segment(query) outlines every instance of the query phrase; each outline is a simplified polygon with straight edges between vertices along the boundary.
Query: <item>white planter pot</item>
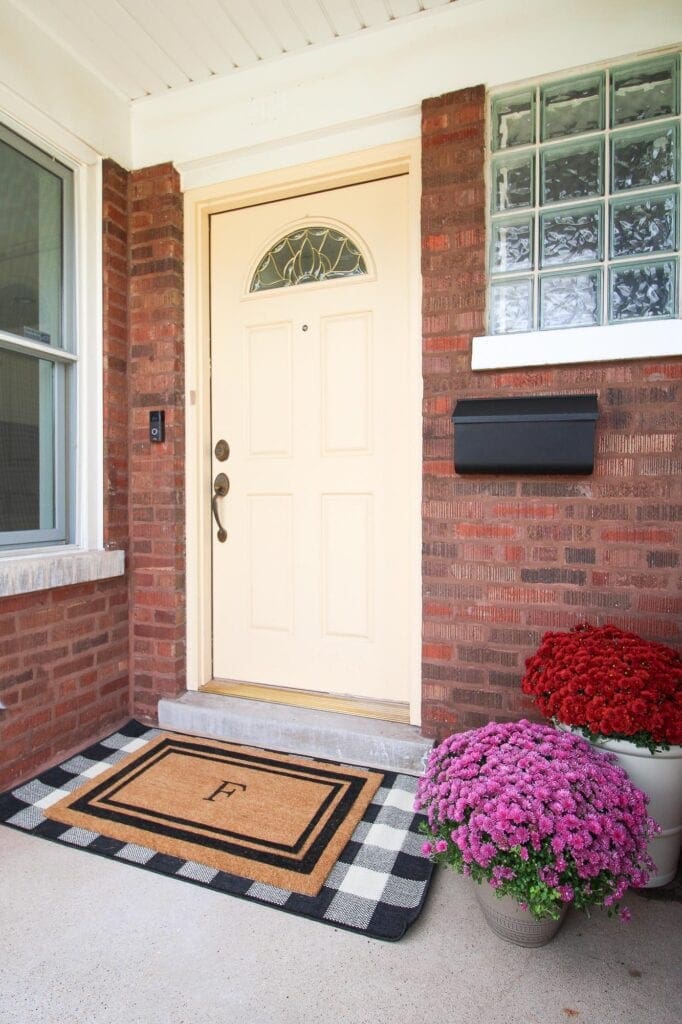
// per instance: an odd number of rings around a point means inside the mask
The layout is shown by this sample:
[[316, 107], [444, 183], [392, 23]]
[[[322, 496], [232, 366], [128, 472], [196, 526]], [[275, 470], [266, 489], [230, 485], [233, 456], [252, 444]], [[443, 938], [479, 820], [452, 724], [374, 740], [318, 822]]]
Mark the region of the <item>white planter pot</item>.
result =
[[[649, 795], [648, 813], [661, 825], [662, 833], [648, 845], [648, 851], [656, 866], [656, 872], [652, 874], [646, 887], [651, 888], [662, 886], [671, 881], [676, 875], [682, 836], [682, 746], [673, 746], [667, 751], [659, 751], [654, 754], [627, 741], [601, 737], [589, 742], [597, 749], [615, 754], [617, 761], [637, 787]], [[558, 727], [585, 738], [580, 730], [557, 723]]]

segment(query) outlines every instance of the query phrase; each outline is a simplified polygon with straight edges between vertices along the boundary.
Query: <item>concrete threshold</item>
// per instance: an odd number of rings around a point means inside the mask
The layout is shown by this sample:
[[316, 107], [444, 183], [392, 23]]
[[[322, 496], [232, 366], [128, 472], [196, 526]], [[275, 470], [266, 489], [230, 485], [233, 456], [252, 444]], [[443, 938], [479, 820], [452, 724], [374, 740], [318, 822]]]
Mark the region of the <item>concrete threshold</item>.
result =
[[418, 727], [363, 717], [187, 690], [180, 698], [160, 700], [158, 706], [159, 724], [162, 729], [293, 753], [326, 758], [344, 763], [354, 764], [420, 776], [433, 741], [420, 736]]

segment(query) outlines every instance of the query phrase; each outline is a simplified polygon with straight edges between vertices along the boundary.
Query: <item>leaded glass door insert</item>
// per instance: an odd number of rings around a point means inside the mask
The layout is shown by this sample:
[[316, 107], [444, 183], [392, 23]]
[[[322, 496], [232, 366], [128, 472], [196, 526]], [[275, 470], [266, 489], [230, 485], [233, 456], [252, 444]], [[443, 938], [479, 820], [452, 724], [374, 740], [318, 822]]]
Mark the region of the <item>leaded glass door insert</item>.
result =
[[343, 232], [330, 226], [315, 225], [301, 227], [289, 232], [272, 246], [260, 260], [250, 285], [250, 292], [262, 291], [367, 274], [367, 262], [355, 243]]

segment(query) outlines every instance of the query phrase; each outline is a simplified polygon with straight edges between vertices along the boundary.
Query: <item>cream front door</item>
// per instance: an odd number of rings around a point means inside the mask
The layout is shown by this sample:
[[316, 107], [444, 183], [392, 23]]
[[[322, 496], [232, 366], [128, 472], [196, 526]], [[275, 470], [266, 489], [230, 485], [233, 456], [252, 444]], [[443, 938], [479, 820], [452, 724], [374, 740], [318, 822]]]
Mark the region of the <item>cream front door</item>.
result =
[[[211, 222], [211, 313], [212, 449], [220, 438], [229, 443], [230, 457], [221, 463], [213, 454], [213, 475], [227, 473], [230, 492], [214, 501], [228, 538], [220, 543], [216, 522], [212, 523], [214, 677], [393, 701], [409, 701], [409, 624], [410, 508], [408, 498], [408, 193], [405, 175], [213, 215]], [[264, 257], [292, 233], [290, 274], [298, 284], [249, 290]], [[330, 238], [348, 237], [348, 267], [357, 270], [356, 249], [364, 256], [366, 273], [317, 279], [331, 249], [316, 253], [321, 227], [331, 229]]]

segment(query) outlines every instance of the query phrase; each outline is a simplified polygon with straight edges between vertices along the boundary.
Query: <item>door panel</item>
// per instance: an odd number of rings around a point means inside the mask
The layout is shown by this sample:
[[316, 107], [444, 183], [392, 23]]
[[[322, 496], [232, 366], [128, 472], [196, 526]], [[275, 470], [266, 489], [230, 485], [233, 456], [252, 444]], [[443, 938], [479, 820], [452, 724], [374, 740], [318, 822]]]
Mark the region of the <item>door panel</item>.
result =
[[245, 350], [248, 362], [246, 406], [248, 419], [248, 449], [251, 456], [291, 457], [292, 419], [292, 385], [293, 381], [291, 323], [275, 323], [247, 329]]
[[322, 498], [322, 603], [323, 637], [353, 637], [369, 641], [373, 640], [371, 620], [373, 589], [372, 583], [373, 495], [337, 494], [324, 494]]
[[274, 495], [252, 494], [248, 496], [249, 512], [249, 555], [248, 576], [251, 598], [251, 615], [250, 626], [252, 630], [277, 630], [292, 634], [294, 624], [293, 551], [293, 504], [292, 495]]
[[[213, 526], [214, 632], [214, 677], [397, 701], [409, 700], [408, 580], [409, 576], [408, 440], [407, 177], [398, 177], [213, 216], [211, 224], [212, 405], [213, 442], [224, 437], [231, 447], [229, 460], [212, 468], [230, 475], [230, 493], [218, 503], [228, 539], [220, 544]], [[249, 293], [249, 267], [256, 267], [274, 240], [303, 225], [329, 224], [355, 238], [367, 259], [367, 274]]]
[[370, 310], [341, 316], [324, 317], [321, 323], [322, 391], [322, 428], [323, 450], [325, 455], [347, 452], [369, 453], [371, 448], [370, 428], [373, 417], [371, 386], [372, 346], [371, 338], [372, 316]]

